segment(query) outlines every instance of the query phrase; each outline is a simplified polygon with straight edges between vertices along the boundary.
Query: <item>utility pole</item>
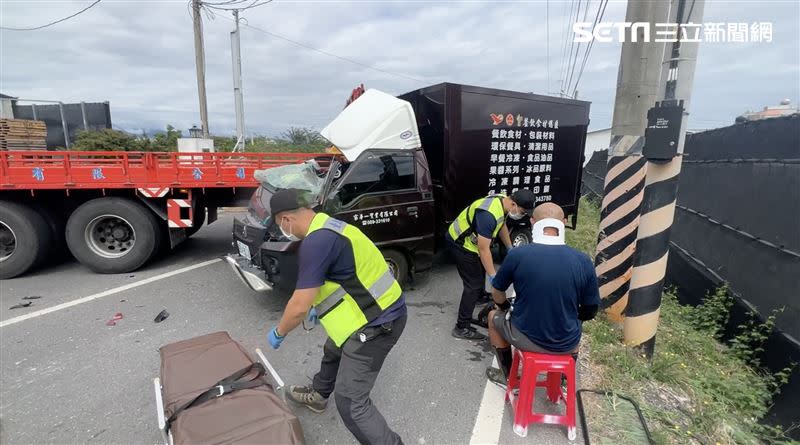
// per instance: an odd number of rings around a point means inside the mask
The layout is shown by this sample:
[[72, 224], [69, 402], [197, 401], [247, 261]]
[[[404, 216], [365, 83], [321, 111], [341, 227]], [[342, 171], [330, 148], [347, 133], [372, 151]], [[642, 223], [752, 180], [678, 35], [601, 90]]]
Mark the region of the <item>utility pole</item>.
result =
[[[600, 229], [595, 261], [603, 307], [611, 321], [622, 323], [627, 304], [634, 250], [645, 181], [645, 159], [641, 156], [648, 111], [658, 97], [661, 68], [665, 43], [657, 43], [651, 34], [647, 40], [641, 28], [625, 29], [625, 39], [622, 45], [611, 136], [601, 213]], [[628, 0], [625, 23], [649, 22], [651, 27], [666, 20], [668, 16], [669, 2], [641, 0]]]
[[235, 23], [235, 30], [231, 32], [231, 47], [233, 74], [233, 82], [235, 106], [237, 141], [233, 151], [244, 151], [245, 141], [245, 131], [242, 87], [241, 68], [240, 39], [239, 18], [239, 10], [233, 10], [233, 15]]
[[202, 134], [203, 138], [209, 138], [207, 104], [205, 84], [205, 66], [203, 37], [201, 11], [201, 0], [192, 0], [193, 23], [194, 29], [194, 40], [197, 78]]
[[[648, 139], [645, 143], [644, 155], [647, 159], [646, 176], [641, 218], [634, 257], [629, 299], [623, 331], [626, 344], [639, 347], [649, 359], [653, 355], [668, 256], [670, 229], [673, 221], [686, 132], [689, 105], [699, 45], [699, 35], [704, 9], [704, 0], [691, 0], [691, 7], [686, 0], [672, 0], [668, 23], [693, 24], [677, 30], [677, 41], [668, 44], [668, 50], [664, 56], [661, 79], [660, 96], [664, 99], [650, 112], [660, 120], [659, 124], [648, 126]], [[662, 134], [669, 134], [665, 140]], [[658, 130], [666, 126], [667, 130]], [[671, 115], [675, 118], [664, 117]]]

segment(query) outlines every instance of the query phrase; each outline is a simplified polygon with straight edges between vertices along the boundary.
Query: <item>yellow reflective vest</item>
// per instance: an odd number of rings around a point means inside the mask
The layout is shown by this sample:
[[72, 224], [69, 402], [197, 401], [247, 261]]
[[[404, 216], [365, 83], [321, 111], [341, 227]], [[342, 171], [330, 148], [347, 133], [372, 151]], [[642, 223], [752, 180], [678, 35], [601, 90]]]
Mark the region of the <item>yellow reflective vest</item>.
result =
[[477, 235], [474, 229], [474, 221], [475, 211], [479, 209], [487, 211], [495, 217], [496, 221], [496, 225], [492, 234], [492, 238], [496, 237], [505, 221], [505, 214], [502, 202], [504, 195], [492, 195], [475, 201], [462, 211], [456, 219], [451, 224], [448, 229], [448, 233], [453, 240], [467, 250], [477, 254], [479, 251], [477, 244]]
[[355, 266], [355, 275], [349, 279], [339, 282], [325, 280], [313, 304], [317, 311], [321, 323], [328, 335], [340, 347], [349, 337], [361, 328], [378, 317], [386, 309], [400, 298], [402, 291], [398, 283], [392, 275], [382, 254], [369, 238], [356, 227], [331, 217], [323, 213], [318, 213], [312, 221], [308, 234], [318, 230], [331, 230], [347, 238], [353, 250]]

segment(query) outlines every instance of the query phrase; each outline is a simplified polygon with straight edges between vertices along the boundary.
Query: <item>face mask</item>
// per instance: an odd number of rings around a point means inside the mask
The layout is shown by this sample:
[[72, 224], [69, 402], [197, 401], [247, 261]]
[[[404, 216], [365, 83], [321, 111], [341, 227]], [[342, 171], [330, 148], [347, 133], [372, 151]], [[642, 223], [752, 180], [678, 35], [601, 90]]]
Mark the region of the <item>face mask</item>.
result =
[[[545, 218], [534, 223], [532, 230], [532, 237], [533, 243], [552, 245], [565, 245], [565, 226], [563, 222], [557, 219], [551, 218]], [[546, 227], [555, 228], [558, 230], [558, 235], [554, 236], [545, 234], [544, 231]]]
[[[284, 230], [282, 223], [278, 226], [281, 232], [284, 237], [291, 241], [299, 241], [299, 238], [293, 234], [289, 231], [288, 232]], [[290, 227], [291, 229], [291, 224]]]
[[514, 220], [519, 220], [521, 219], [526, 215], [522, 213], [517, 213], [509, 212], [508, 214], [509, 218], [510, 218]]

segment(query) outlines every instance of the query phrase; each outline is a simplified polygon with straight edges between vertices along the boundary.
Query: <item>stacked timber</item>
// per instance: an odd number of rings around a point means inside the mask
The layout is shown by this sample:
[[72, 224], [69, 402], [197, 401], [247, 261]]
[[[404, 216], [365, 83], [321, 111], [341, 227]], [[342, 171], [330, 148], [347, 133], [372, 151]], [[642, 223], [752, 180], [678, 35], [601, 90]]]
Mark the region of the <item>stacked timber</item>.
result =
[[19, 150], [46, 150], [46, 143], [47, 131], [45, 122], [33, 120], [15, 119], [6, 119], [0, 119], [0, 151]]

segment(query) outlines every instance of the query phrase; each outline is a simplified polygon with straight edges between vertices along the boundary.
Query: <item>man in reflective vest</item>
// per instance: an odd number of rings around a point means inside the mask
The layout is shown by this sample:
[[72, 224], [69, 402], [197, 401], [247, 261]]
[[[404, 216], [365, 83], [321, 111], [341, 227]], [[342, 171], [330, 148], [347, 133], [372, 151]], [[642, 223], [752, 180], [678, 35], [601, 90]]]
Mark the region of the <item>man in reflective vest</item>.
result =
[[509, 197], [502, 195], [494, 195], [478, 199], [464, 209], [448, 228], [447, 237], [463, 286], [457, 322], [451, 334], [457, 338], [472, 340], [484, 340], [486, 336], [476, 331], [470, 324], [476, 304], [485, 292], [485, 273], [492, 279], [496, 273], [490, 248], [492, 240], [498, 236], [508, 249], [513, 248], [508, 229], [505, 223], [506, 217], [516, 220], [522, 219], [526, 214], [530, 215], [535, 204], [535, 195], [529, 190], [523, 189], [515, 192]]
[[315, 375], [311, 386], [290, 386], [287, 396], [317, 413], [326, 409], [329, 396], [335, 392], [336, 406], [348, 430], [363, 444], [397, 444], [402, 442], [370, 400], [370, 392], [387, 355], [399, 338], [406, 324], [407, 310], [402, 291], [377, 247], [357, 228], [311, 209], [299, 190], [290, 189], [276, 192], [271, 198], [272, 231], [279, 230], [285, 238], [294, 241], [302, 240], [298, 250], [298, 276], [296, 288], [287, 304], [280, 321], [268, 334], [268, 342], [277, 350], [286, 335], [305, 319], [321, 323], [329, 337], [325, 345], [320, 371]]

